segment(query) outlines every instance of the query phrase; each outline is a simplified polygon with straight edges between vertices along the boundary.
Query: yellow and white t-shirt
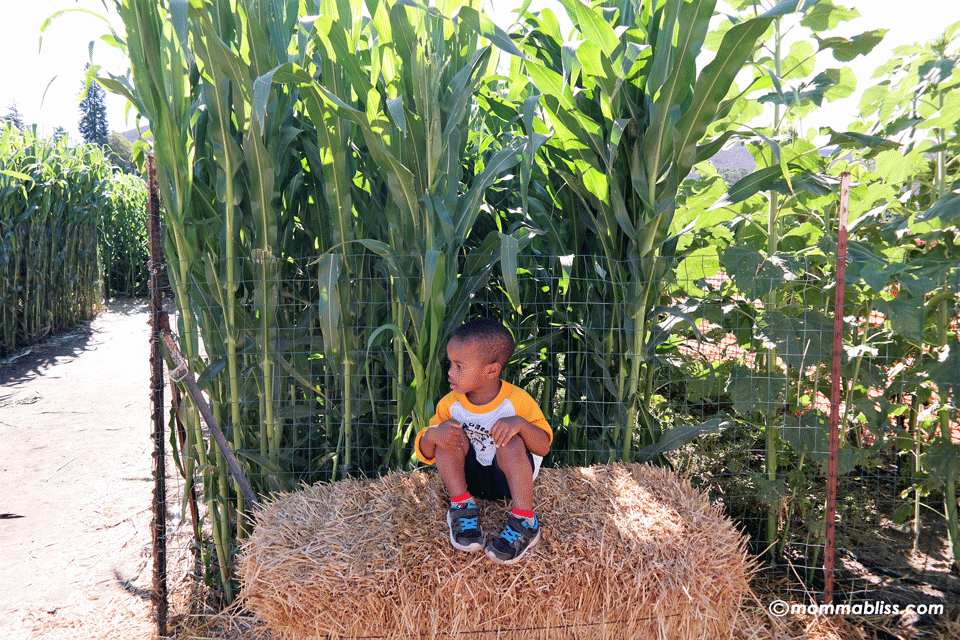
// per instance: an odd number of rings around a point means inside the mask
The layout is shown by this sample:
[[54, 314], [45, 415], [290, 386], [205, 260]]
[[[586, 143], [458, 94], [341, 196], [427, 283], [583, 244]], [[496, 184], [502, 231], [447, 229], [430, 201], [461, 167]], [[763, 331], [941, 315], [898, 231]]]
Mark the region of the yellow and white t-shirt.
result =
[[[500, 393], [490, 402], [482, 406], [474, 405], [463, 395], [451, 391], [438, 402], [435, 415], [429, 420], [429, 426], [435, 426], [452, 419], [461, 423], [476, 453], [477, 460], [481, 465], [488, 466], [492, 464], [497, 449], [490, 435], [491, 428], [499, 419], [518, 415], [544, 431], [553, 438], [552, 430], [539, 407], [530, 395], [523, 390], [505, 381], [501, 381]], [[435, 460], [426, 458], [420, 450], [420, 440], [426, 428], [418, 433], [415, 444], [416, 455], [424, 464], [433, 464]], [[534, 462], [534, 478], [536, 478], [543, 457], [531, 454]]]

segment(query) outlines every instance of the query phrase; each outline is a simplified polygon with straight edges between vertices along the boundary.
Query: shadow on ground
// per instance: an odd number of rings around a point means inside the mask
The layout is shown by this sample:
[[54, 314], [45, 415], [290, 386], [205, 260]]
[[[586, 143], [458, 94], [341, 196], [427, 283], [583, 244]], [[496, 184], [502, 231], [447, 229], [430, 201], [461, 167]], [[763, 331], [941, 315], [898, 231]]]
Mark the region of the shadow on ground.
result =
[[[35, 344], [25, 347], [9, 357], [0, 361], [0, 407], [11, 402], [26, 402], [30, 399], [14, 399], [15, 394], [10, 388], [36, 378], [52, 366], [70, 361], [95, 346], [97, 336], [102, 330], [97, 327], [98, 316], [90, 321], [79, 323], [75, 328], [61, 334], [50, 336]], [[111, 299], [103, 309], [124, 318], [146, 311], [148, 305], [146, 300], [134, 298]]]

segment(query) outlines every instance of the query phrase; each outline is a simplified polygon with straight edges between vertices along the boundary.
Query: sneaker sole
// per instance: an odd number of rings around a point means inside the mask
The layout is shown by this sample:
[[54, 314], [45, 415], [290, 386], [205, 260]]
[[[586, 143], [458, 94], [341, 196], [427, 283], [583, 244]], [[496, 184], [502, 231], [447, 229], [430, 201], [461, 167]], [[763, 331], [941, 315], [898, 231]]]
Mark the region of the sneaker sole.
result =
[[507, 565], [511, 565], [516, 563], [522, 559], [526, 553], [536, 545], [540, 539], [541, 531], [539, 528], [537, 533], [524, 550], [514, 558], [505, 560], [497, 557], [491, 549], [486, 549], [485, 553], [489, 559], [499, 564]]
[[482, 550], [485, 546], [480, 542], [473, 543], [469, 545], [462, 545], [456, 542], [452, 528], [452, 519], [449, 510], [447, 514], [447, 519], [449, 530], [449, 538], [452, 546], [459, 550], [469, 552], [474, 552]]

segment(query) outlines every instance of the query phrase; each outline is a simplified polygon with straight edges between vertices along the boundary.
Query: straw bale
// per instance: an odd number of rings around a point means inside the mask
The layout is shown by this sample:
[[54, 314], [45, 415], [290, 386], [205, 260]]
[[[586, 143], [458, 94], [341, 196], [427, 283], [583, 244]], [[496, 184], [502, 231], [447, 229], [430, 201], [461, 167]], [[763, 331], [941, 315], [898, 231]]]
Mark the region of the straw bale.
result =
[[[349, 480], [313, 486], [272, 498], [259, 515], [255, 530], [243, 545], [238, 563], [242, 603], [281, 638], [648, 638], [653, 639], [730, 638], [741, 619], [753, 564], [746, 551], [745, 539], [709, 500], [668, 469], [644, 465], [608, 465], [583, 468], [543, 469], [535, 485], [535, 508], [544, 531], [539, 544], [514, 566], [497, 565], [480, 553], [456, 552], [449, 543], [445, 515], [449, 502], [441, 481], [434, 472], [393, 473], [376, 480]], [[488, 537], [501, 530], [509, 505], [481, 502], [481, 524]]]

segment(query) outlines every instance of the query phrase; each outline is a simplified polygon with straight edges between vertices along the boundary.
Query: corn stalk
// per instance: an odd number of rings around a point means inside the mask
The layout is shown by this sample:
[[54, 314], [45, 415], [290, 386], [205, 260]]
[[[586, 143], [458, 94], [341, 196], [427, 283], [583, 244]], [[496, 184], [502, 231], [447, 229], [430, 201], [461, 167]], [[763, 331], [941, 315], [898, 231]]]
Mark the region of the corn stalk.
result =
[[[475, 94], [482, 78], [493, 69], [493, 47], [481, 44], [478, 32], [485, 32], [509, 49], [511, 41], [468, 3], [440, 2], [434, 8], [412, 3], [377, 3], [364, 41], [345, 24], [323, 15], [313, 25], [333, 67], [341, 71], [322, 73], [319, 83], [310, 71], [290, 63], [272, 74], [273, 81], [298, 84], [314, 121], [323, 121], [327, 136], [334, 172], [342, 166], [344, 132], [351, 131], [354, 143], [365, 151], [352, 159], [363, 177], [362, 196], [350, 199], [344, 184], [333, 185], [326, 193], [346, 194], [334, 211], [335, 246], [320, 259], [320, 285], [328, 292], [321, 306], [327, 358], [343, 367], [345, 383], [358, 371], [355, 348], [378, 349], [388, 335], [398, 382], [393, 391], [398, 422], [381, 465], [405, 462], [411, 433], [425, 424], [440, 388], [440, 358], [448, 333], [467, 316], [469, 297], [481, 287], [504, 251], [513, 256], [519, 249], [518, 239], [494, 231], [478, 242], [470, 236], [483, 206], [485, 191], [516, 163], [528, 144], [522, 136], [499, 143], [472, 129]], [[389, 318], [351, 346], [336, 326], [349, 325], [350, 311], [344, 300], [360, 296], [349, 291], [352, 268], [348, 256], [360, 246], [376, 256], [388, 282], [384, 296], [391, 301]], [[473, 162], [483, 168], [472, 176], [463, 171], [472, 144], [493, 149]], [[369, 67], [358, 65], [357, 60], [369, 60]], [[516, 282], [516, 272], [508, 274], [508, 281]]]
[[605, 322], [602, 336], [589, 321], [585, 329], [602, 367], [604, 385], [617, 401], [615, 439], [609, 444], [609, 457], [627, 461], [633, 457], [638, 428], [643, 446], [658, 441], [661, 427], [648, 409], [656, 384], [656, 349], [670, 333], [657, 329], [658, 315], [687, 320], [680, 312], [660, 304], [661, 286], [677, 259], [678, 229], [672, 228], [679, 186], [696, 161], [706, 159], [718, 146], [699, 143], [715, 119], [734, 78], [775, 18], [797, 9], [799, 2], [785, 2], [761, 16], [739, 22], [725, 33], [715, 57], [697, 74], [697, 63], [716, 3], [708, 0], [669, 0], [645, 4], [619, 3], [616, 12], [568, 0], [562, 3], [583, 40], [574, 52], [562, 44], [546, 23], [530, 33], [524, 48], [530, 59], [521, 64], [541, 95], [542, 110], [554, 133], [546, 148], [546, 171], [564, 183], [575, 196], [571, 205], [587, 223], [591, 242], [577, 249], [602, 257], [601, 285], [614, 304], [614, 316]]
[[113, 206], [109, 195], [112, 176], [111, 167], [98, 148], [85, 145], [70, 147], [65, 139], [46, 140], [29, 131], [20, 131], [9, 124], [0, 129], [0, 293], [0, 355], [6, 354], [89, 319], [101, 306], [101, 270], [97, 229], [102, 216]]
[[[114, 37], [131, 58], [131, 75], [99, 79], [110, 90], [126, 96], [150, 123], [165, 210], [167, 255], [180, 312], [180, 346], [259, 492], [289, 488], [302, 479], [330, 478], [371, 468], [371, 451], [382, 454], [381, 466], [408, 462], [410, 433], [430, 415], [441, 377], [440, 356], [449, 328], [467, 315], [471, 293], [482, 287], [504, 249], [515, 256], [521, 240], [496, 232], [474, 239], [474, 226], [485, 204], [485, 190], [516, 164], [527, 143], [523, 137], [501, 141], [472, 130], [476, 87], [495, 68], [491, 49], [480, 34], [511, 42], [475, 10], [452, 2], [435, 7], [370, 2], [371, 20], [364, 21], [358, 2], [323, 0], [314, 6], [281, 0], [212, 0], [147, 4], [116, 0], [130, 38]], [[226, 477], [223, 457], [205, 439], [192, 407], [182, 416], [187, 427], [185, 477], [201, 476], [224, 596], [231, 598], [232, 525], [243, 536], [245, 503]], [[390, 376], [397, 380], [386, 404], [376, 381]], [[376, 422], [385, 418], [397, 426], [387, 437]], [[506, 281], [516, 283], [516, 271], [506, 270]], [[388, 372], [379, 370], [390, 347]]]

